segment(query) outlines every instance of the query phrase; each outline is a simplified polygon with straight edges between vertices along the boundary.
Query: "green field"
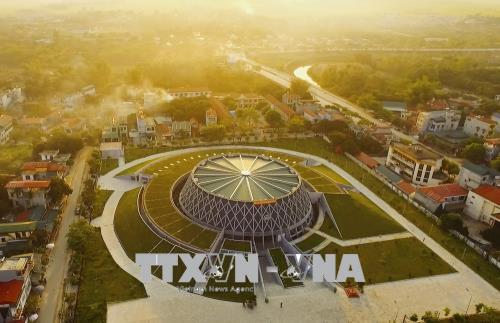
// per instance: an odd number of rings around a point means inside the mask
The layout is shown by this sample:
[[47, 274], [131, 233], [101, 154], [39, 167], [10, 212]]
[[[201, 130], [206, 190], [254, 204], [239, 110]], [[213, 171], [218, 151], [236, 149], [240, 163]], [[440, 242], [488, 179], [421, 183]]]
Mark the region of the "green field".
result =
[[127, 163], [137, 159], [152, 155], [159, 153], [173, 150], [173, 148], [165, 147], [148, 148], [126, 147], [124, 151], [125, 158], [125, 162]]
[[88, 249], [84, 256], [84, 262], [82, 270], [82, 279], [80, 283], [78, 294], [78, 300], [76, 312], [77, 322], [106, 322], [107, 304], [111, 302], [118, 302], [147, 297], [144, 287], [140, 282], [121, 269], [114, 261], [108, 251], [99, 231], [97, 230], [91, 235], [89, 243], [93, 247]]
[[251, 244], [249, 241], [228, 239], [226, 238], [223, 243], [221, 249], [225, 249], [228, 250], [246, 252], [251, 252], [252, 246], [251, 248]]
[[318, 172], [313, 170], [313, 168], [300, 165], [295, 165], [294, 167], [303, 179], [307, 181], [316, 191], [330, 194], [343, 193], [343, 191], [339, 188], [337, 184], [333, 179], [326, 176]]
[[275, 248], [271, 249], [267, 249], [270, 255], [274, 264], [278, 269], [278, 274], [281, 281], [283, 285], [283, 287], [287, 288], [294, 287], [303, 286], [303, 283], [299, 281], [295, 281], [291, 278], [287, 277], [282, 277], [281, 274], [289, 268], [290, 264], [281, 248]]
[[93, 213], [93, 217], [94, 219], [101, 216], [105, 205], [107, 201], [113, 192], [114, 191], [97, 189], [96, 192], [96, 197], [94, 203]]
[[101, 160], [101, 164], [100, 175], [103, 175], [114, 169], [118, 167], [118, 159], [113, 159], [109, 158], [107, 159], [103, 159]]
[[14, 174], [18, 172], [22, 164], [27, 161], [31, 160], [32, 156], [32, 145], [3, 145], [0, 149], [0, 174]]
[[340, 256], [344, 254], [355, 253], [359, 255], [366, 282], [370, 284], [380, 283], [435, 275], [446, 274], [456, 272], [453, 268], [414, 237], [394, 240], [347, 247], [341, 247], [332, 243], [319, 251], [320, 254], [337, 254], [337, 269], [340, 262]]
[[296, 245], [302, 252], [306, 253], [310, 251], [315, 247], [316, 247], [320, 244], [325, 240], [325, 238], [317, 234], [312, 234], [312, 235], [296, 244]]
[[[329, 194], [325, 195], [330, 208], [344, 240], [353, 239], [402, 232], [406, 231], [401, 226], [387, 215], [384, 211], [379, 208], [372, 202], [360, 193], [340, 194]], [[338, 232], [334, 226], [329, 225], [327, 220], [320, 229], [324, 232], [338, 238]]]
[[116, 176], [131, 175], [135, 174], [138, 171], [142, 168], [151, 163], [161, 158], [162, 157], [158, 158], [157, 158], [143, 162], [131, 167], [124, 170], [116, 175]]

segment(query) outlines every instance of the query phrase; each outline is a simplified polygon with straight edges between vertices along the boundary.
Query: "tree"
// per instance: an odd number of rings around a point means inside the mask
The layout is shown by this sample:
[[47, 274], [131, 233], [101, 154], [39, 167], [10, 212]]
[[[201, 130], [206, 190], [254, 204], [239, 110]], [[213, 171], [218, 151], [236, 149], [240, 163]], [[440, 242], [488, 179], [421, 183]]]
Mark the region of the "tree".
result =
[[411, 320], [409, 321], [416, 322], [418, 321], [418, 315], [415, 313], [411, 315], [409, 319]]
[[481, 104], [478, 110], [481, 114], [488, 116], [496, 112], [499, 112], [500, 110], [500, 105], [497, 101], [489, 99], [485, 99], [481, 101]]
[[481, 235], [482, 235], [484, 239], [492, 243], [493, 247], [498, 248], [500, 248], [500, 228], [494, 226], [489, 228], [482, 231], [481, 230]]
[[342, 132], [346, 133], [349, 132], [349, 128], [347, 124], [343, 121], [339, 120], [329, 121], [331, 120], [321, 120], [319, 121], [313, 125], [313, 130], [316, 132], [324, 135], [334, 131]]
[[299, 96], [302, 98], [310, 98], [310, 95], [308, 91], [309, 87], [309, 84], [305, 81], [297, 78], [293, 78], [291, 82], [290, 88], [290, 92]]
[[439, 322], [439, 313], [437, 312], [426, 311], [422, 317], [422, 320], [426, 323], [435, 323]]
[[454, 213], [444, 213], [440, 218], [440, 223], [442, 227], [448, 230], [454, 230], [462, 233], [463, 234], [467, 234], [467, 227], [464, 226], [462, 218], [460, 214]]
[[460, 167], [454, 162], [448, 159], [444, 159], [443, 162], [442, 168], [450, 175], [456, 175], [459, 173], [460, 169]]
[[53, 204], [56, 204], [61, 201], [63, 197], [72, 193], [72, 189], [70, 187], [63, 179], [56, 177], [51, 180], [50, 187], [48, 194]]
[[225, 132], [226, 131], [224, 126], [222, 125], [210, 125], [204, 129], [202, 135], [205, 139], [206, 140], [210, 142], [217, 141], [221, 142], [220, 141], [224, 138]]
[[74, 223], [70, 225], [69, 231], [67, 235], [67, 239], [68, 247], [72, 250], [78, 253], [83, 253], [87, 250], [88, 242], [90, 237], [93, 232], [94, 228], [84, 220], [79, 221]]
[[271, 128], [275, 128], [276, 129], [283, 125], [283, 121], [281, 116], [277, 111], [271, 110], [265, 114], [265, 118], [266, 122], [270, 125]]
[[486, 150], [483, 144], [475, 143], [471, 143], [464, 148], [463, 154], [465, 158], [474, 163], [480, 163], [484, 161], [486, 153]]
[[294, 133], [297, 138], [297, 133], [304, 131], [304, 119], [300, 117], [296, 116], [295, 116], [291, 118], [288, 124], [288, 125], [290, 132]]
[[494, 170], [500, 171], [500, 157], [495, 158], [497, 159], [491, 161], [490, 164], [491, 168], [496, 169]]
[[364, 94], [358, 97], [357, 104], [361, 107], [368, 110], [377, 111], [382, 109], [382, 103], [379, 101], [377, 101], [373, 94], [369, 93], [368, 94]]
[[425, 76], [412, 83], [408, 89], [408, 100], [410, 104], [414, 105], [423, 104], [427, 102], [432, 99], [435, 95], [435, 91], [437, 87], [436, 83], [432, 82]]

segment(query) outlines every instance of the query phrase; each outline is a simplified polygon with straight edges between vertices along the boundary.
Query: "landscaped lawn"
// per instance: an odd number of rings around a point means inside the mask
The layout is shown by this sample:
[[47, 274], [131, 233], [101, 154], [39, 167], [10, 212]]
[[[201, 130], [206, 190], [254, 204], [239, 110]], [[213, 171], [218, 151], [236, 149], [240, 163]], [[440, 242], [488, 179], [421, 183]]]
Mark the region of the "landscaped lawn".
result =
[[[500, 290], [500, 270], [490, 263], [470, 248], [463, 242], [452, 236], [445, 230], [437, 226], [434, 221], [394, 192], [378, 179], [343, 155], [333, 153], [329, 144], [322, 140], [315, 138], [316, 139], [294, 140], [289, 139], [272, 142], [262, 143], [263, 146], [267, 146], [294, 150], [319, 156], [332, 161], [351, 175], [360, 181], [404, 216], [450, 252], [460, 259], [467, 265], [496, 288]], [[468, 249], [464, 256], [462, 256], [466, 248]], [[431, 227], [435, 228], [431, 231]]]
[[134, 174], [142, 168], [149, 164], [154, 162], [161, 158], [162, 157], [153, 159], [143, 162], [131, 167], [124, 170], [116, 175], [117, 176], [128, 175], [132, 175]]
[[221, 249], [231, 250], [234, 251], [251, 252], [251, 245], [249, 241], [243, 240], [238, 240], [228, 239], [226, 238], [223, 243], [223, 247], [222, 245]]
[[336, 254], [337, 258], [336, 265], [339, 266], [342, 254], [358, 254], [367, 284], [372, 284], [434, 275], [445, 274], [455, 272], [455, 270], [429, 249], [425, 245], [415, 238], [404, 238], [387, 241], [347, 247], [341, 247], [333, 243], [331, 243], [319, 251], [320, 254]]
[[96, 198], [94, 202], [93, 215], [94, 219], [101, 216], [105, 205], [107, 201], [113, 192], [114, 191], [97, 189], [96, 194]]
[[[325, 194], [326, 199], [344, 240], [401, 232], [406, 231], [398, 223], [393, 220], [384, 212], [364, 196], [359, 193], [352, 193], [348, 194]], [[329, 227], [324, 223], [320, 230], [332, 236], [338, 237], [338, 232], [334, 226]]]
[[32, 155], [32, 145], [4, 145], [0, 147], [0, 174], [14, 174], [18, 172], [22, 164], [27, 161], [31, 159]]
[[121, 269], [114, 261], [108, 251], [99, 231], [97, 229], [91, 236], [90, 244], [93, 248], [89, 248], [84, 257], [84, 262], [82, 272], [82, 279], [80, 285], [78, 294], [77, 315], [77, 322], [106, 322], [107, 303], [125, 301], [140, 298], [147, 297], [143, 284]]
[[174, 150], [174, 148], [165, 147], [143, 148], [130, 147], [126, 147], [124, 151], [125, 157], [125, 162], [127, 163], [140, 158], [163, 152]]
[[100, 174], [103, 175], [114, 169], [118, 167], [118, 159], [113, 159], [110, 158], [106, 159], [102, 159], [101, 161], [101, 165]]
[[313, 170], [321, 174], [337, 183], [348, 185], [350, 185], [350, 183], [338, 174], [326, 166], [324, 165], [321, 165], [317, 166], [311, 167]]
[[306, 252], [310, 251], [315, 247], [316, 247], [320, 244], [325, 240], [325, 238], [319, 235], [314, 233], [312, 235], [296, 244], [296, 245], [302, 252]]

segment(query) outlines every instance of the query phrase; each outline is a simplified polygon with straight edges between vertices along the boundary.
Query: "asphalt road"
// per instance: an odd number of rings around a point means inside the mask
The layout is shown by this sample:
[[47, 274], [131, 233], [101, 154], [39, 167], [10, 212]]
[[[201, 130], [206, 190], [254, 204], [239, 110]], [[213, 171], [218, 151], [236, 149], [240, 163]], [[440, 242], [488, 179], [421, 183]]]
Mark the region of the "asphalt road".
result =
[[58, 235], [54, 242], [55, 246], [52, 250], [50, 256], [50, 260], [46, 272], [46, 284], [41, 300], [39, 318], [37, 322], [44, 323], [53, 323], [59, 321], [58, 313], [62, 297], [64, 279], [69, 260], [69, 254], [67, 251], [67, 242], [66, 235], [71, 224], [79, 218], [73, 214], [83, 185], [83, 180], [86, 172], [87, 166], [86, 162], [93, 149], [89, 147], [84, 147], [78, 154], [68, 176], [66, 178], [67, 183], [71, 186], [73, 193], [68, 197], [66, 205], [63, 212]]

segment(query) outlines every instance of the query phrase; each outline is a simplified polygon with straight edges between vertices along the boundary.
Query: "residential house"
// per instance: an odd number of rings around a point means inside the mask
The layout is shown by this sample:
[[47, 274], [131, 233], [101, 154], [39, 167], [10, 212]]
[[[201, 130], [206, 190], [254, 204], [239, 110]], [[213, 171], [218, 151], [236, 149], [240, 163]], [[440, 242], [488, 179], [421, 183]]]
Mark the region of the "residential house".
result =
[[50, 200], [48, 193], [50, 189], [50, 180], [31, 180], [19, 181], [15, 180], [13, 181], [9, 181], [5, 186], [6, 191], [7, 189], [8, 196], [12, 203], [14, 207], [21, 207], [26, 209], [37, 206], [42, 206], [46, 208], [49, 204]]
[[177, 88], [173, 89], [168, 89], [167, 94], [171, 99], [184, 98], [203, 97], [201, 96], [210, 97], [212, 93], [208, 88]]
[[206, 126], [215, 125], [217, 124], [217, 114], [215, 110], [213, 109], [208, 109], [205, 114], [205, 122]]
[[9, 136], [11, 132], [13, 129], [13, 118], [7, 115], [0, 115], [0, 145], [3, 144], [7, 143], [9, 140]]
[[392, 143], [389, 147], [386, 163], [387, 167], [391, 169], [413, 183], [413, 184], [426, 186], [433, 185], [438, 185], [446, 179], [446, 177], [441, 171], [443, 157], [420, 144], [407, 145], [400, 143]]
[[22, 242], [26, 243], [31, 235], [37, 228], [37, 221], [25, 221], [23, 222], [16, 222], [0, 223], [0, 258], [4, 255], [4, 251], [6, 251], [9, 249], [9, 245], [14, 244], [17, 242]]
[[416, 193], [416, 188], [410, 183], [404, 180], [402, 180], [394, 186], [396, 186], [398, 188], [402, 195], [404, 195], [406, 198], [413, 199]]
[[454, 109], [461, 108], [467, 108], [476, 109], [480, 107], [481, 101], [479, 98], [464, 98], [461, 97], [457, 98], [452, 98], [448, 99], [450, 107]]
[[362, 163], [367, 167], [371, 169], [374, 169], [380, 165], [379, 162], [374, 159], [370, 156], [363, 152], [360, 152], [354, 157]]
[[408, 112], [407, 107], [405, 102], [393, 101], [383, 101], [382, 105], [384, 110], [397, 114], [401, 118], [405, 119]]
[[0, 95], [0, 107], [7, 109], [16, 104], [17, 103], [22, 103], [25, 99], [25, 98], [22, 92], [22, 88], [16, 87], [11, 89], [6, 90], [3, 94]]
[[104, 142], [120, 142], [121, 138], [119, 131], [117, 126], [113, 125], [109, 127], [104, 127], [101, 133], [101, 141]]
[[437, 99], [433, 98], [433, 99], [427, 102], [427, 110], [431, 110], [436, 111], [436, 110], [440, 111], [449, 109], [449, 105], [447, 101], [443, 99]]
[[26, 181], [35, 180], [49, 180], [57, 177], [63, 179], [67, 172], [67, 166], [53, 162], [41, 161], [36, 162], [25, 162], [21, 168], [21, 172], [22, 180]]
[[458, 128], [462, 112], [457, 110], [439, 110], [437, 111], [432, 111], [420, 112], [417, 117], [416, 129], [418, 133], [431, 132], [439, 132], [444, 131], [455, 130]]
[[31, 274], [33, 267], [33, 254], [29, 254], [27, 255], [21, 255], [13, 257], [0, 259], [0, 320], [2, 321], [9, 322], [9, 320], [18, 320], [22, 318], [22, 322], [27, 321], [27, 319], [22, 317], [23, 310], [31, 290]]
[[217, 99], [212, 97], [211, 99], [210, 97], [211, 109], [213, 109], [216, 113], [216, 114], [218, 121], [222, 122], [226, 122], [231, 120], [231, 116], [229, 113], [227, 108], [221, 101]]
[[373, 126], [367, 129], [366, 133], [382, 145], [384, 148], [388, 148], [391, 143], [392, 142], [396, 139], [392, 132], [393, 128], [392, 126], [388, 125], [386, 126], [382, 125], [380, 126]]
[[295, 114], [295, 112], [287, 105], [281, 102], [274, 97], [270, 95], [266, 95], [265, 98], [268, 103], [269, 103], [272, 110], [277, 111], [285, 122], [291, 119]]
[[314, 123], [320, 120], [320, 118], [317, 113], [307, 108], [303, 109], [303, 115], [304, 119], [312, 123]]
[[315, 111], [319, 110], [322, 107], [319, 101], [312, 99], [308, 100], [302, 99], [295, 105], [295, 111], [300, 114], [303, 113], [304, 110], [307, 109], [314, 112]]
[[500, 226], [500, 187], [485, 185], [481, 185], [473, 190], [469, 191], [466, 202], [466, 205], [464, 209], [464, 213], [475, 219], [486, 223], [492, 226]]
[[264, 98], [260, 95], [252, 93], [248, 93], [246, 94], [241, 94], [235, 98], [237, 106], [237, 108], [249, 108], [251, 107], [255, 108], [259, 103], [264, 101]]
[[484, 138], [488, 137], [494, 134], [497, 123], [492, 120], [484, 117], [478, 116], [468, 116], [465, 121], [463, 129], [464, 132], [471, 136], [477, 137]]
[[171, 130], [172, 134], [175, 138], [187, 137], [191, 137], [192, 133], [192, 123], [189, 121], [173, 121], [171, 126]]
[[500, 137], [498, 138], [493, 138], [485, 139], [484, 144], [484, 146], [486, 150], [486, 158], [489, 162], [490, 161], [494, 159], [499, 155], [500, 149]]
[[433, 213], [449, 212], [460, 211], [464, 206], [467, 197], [468, 191], [456, 183], [449, 184], [446, 184], [435, 186], [422, 187], [417, 189], [414, 198], [415, 202], [416, 201], [429, 211]]
[[468, 161], [465, 161], [461, 167], [458, 178], [458, 183], [463, 187], [469, 190], [474, 189], [482, 185], [487, 185], [500, 186], [500, 172], [481, 164], [475, 164]]
[[118, 159], [124, 156], [124, 151], [123, 146], [121, 142], [104, 142], [100, 144], [101, 159]]
[[155, 140], [155, 136], [156, 132], [155, 129], [156, 126], [155, 119], [151, 117], [148, 117], [147, 118], [142, 108], [137, 113], [129, 116], [128, 121], [129, 137], [132, 141], [134, 145], [143, 145]]
[[288, 90], [282, 96], [282, 102], [287, 105], [294, 109], [296, 108], [296, 107], [300, 102], [301, 97], [298, 95]]
[[53, 161], [59, 153], [59, 150], [45, 150], [39, 153], [42, 161]]

